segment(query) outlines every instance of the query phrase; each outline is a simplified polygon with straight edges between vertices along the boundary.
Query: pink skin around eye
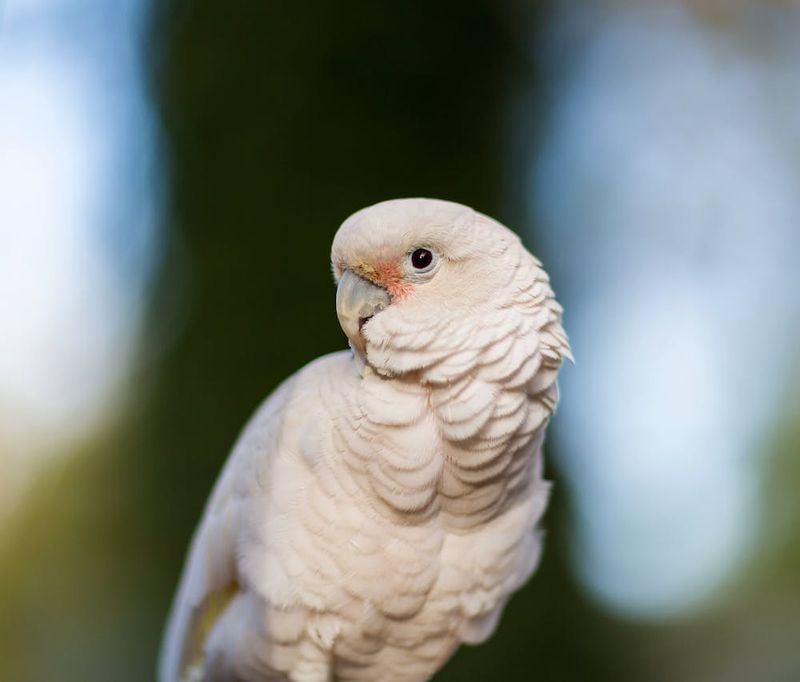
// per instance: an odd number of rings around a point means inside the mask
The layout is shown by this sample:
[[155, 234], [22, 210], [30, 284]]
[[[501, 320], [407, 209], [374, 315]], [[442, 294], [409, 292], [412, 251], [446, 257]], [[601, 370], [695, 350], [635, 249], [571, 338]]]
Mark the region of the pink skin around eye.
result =
[[396, 262], [388, 261], [376, 264], [374, 270], [376, 283], [384, 287], [392, 296], [393, 300], [401, 300], [410, 294], [414, 288], [413, 284], [404, 279], [403, 272], [400, 266]]

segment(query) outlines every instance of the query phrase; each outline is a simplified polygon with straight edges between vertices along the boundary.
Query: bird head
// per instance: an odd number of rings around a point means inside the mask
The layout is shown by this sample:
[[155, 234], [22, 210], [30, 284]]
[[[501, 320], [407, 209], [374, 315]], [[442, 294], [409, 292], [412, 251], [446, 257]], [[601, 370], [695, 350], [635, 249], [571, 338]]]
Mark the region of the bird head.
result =
[[451, 202], [429, 199], [398, 199], [382, 202], [359, 211], [344, 221], [334, 237], [331, 259], [334, 275], [338, 284], [336, 304], [339, 321], [355, 354], [380, 374], [392, 376], [426, 369], [469, 344], [469, 337], [478, 332], [487, 319], [511, 305], [520, 292], [547, 278], [537, 262], [524, 248], [515, 234], [497, 222], [465, 206]]

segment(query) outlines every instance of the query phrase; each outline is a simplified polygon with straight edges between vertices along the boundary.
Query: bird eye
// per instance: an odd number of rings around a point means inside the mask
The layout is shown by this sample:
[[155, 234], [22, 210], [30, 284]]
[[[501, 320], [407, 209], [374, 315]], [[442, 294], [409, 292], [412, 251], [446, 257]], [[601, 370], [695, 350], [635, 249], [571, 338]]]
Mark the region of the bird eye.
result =
[[411, 263], [414, 269], [420, 271], [424, 271], [430, 268], [433, 263], [434, 259], [433, 253], [429, 249], [420, 248], [413, 251], [411, 255]]

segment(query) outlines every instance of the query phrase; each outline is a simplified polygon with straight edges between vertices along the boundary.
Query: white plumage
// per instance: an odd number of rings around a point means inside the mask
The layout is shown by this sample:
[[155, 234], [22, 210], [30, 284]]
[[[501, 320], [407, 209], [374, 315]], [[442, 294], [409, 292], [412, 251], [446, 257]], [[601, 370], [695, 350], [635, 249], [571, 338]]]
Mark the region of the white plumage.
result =
[[194, 537], [164, 639], [159, 672], [160, 682], [231, 682], [359, 680], [413, 682], [429, 679], [462, 643], [478, 643], [492, 634], [508, 597], [528, 579], [537, 564], [541, 546], [537, 525], [547, 503], [548, 485], [542, 478], [542, 440], [557, 399], [556, 374], [569, 351], [558, 305], [539, 262], [525, 250], [516, 236], [498, 223], [460, 204], [426, 199], [386, 201], [356, 213], [341, 226], [333, 242], [332, 261], [339, 288], [337, 310], [353, 351], [324, 356], [302, 369], [273, 393], [250, 421], [225, 466]]

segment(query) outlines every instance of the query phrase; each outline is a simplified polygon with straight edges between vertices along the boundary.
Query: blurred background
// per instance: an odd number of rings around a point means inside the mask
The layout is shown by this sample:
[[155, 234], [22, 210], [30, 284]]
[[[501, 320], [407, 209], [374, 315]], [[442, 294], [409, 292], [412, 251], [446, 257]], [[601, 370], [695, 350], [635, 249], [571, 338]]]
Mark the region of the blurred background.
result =
[[161, 629], [191, 533], [226, 453], [251, 411], [283, 378], [317, 355], [346, 346], [334, 313], [328, 246], [339, 223], [357, 208], [394, 196], [434, 196], [466, 203], [511, 225], [551, 271], [577, 360], [562, 373], [562, 403], [549, 440], [549, 475], [557, 481], [543, 563], [534, 580], [514, 598], [490, 644], [461, 650], [436, 680], [788, 681], [800, 679], [800, 79], [800, 10], [794, 3], [763, 0], [463, 2], [349, 3], [182, 0], [6, 0], [0, 3], [0, 680], [15, 682], [152, 680]]

